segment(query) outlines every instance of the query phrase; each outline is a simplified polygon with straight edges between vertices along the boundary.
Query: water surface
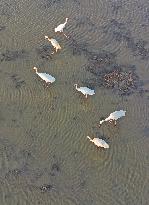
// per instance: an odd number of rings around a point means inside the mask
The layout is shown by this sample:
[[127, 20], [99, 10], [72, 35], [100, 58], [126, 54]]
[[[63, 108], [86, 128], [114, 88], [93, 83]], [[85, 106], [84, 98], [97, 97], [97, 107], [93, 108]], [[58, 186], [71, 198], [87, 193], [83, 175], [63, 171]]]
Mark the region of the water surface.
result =
[[[149, 71], [149, 4], [147, 0], [116, 0], [38, 0], [13, 0], [0, 0], [0, 130], [0, 197], [1, 205], [12, 205], [16, 204], [23, 205], [35, 204], [52, 205], [127, 205], [147, 205], [149, 192], [149, 157], [148, 153], [149, 147], [148, 107]], [[128, 71], [132, 67], [138, 77], [137, 86], [129, 95], [123, 95], [115, 90], [106, 88], [94, 82], [98, 77], [87, 69], [91, 55], [105, 55], [110, 53], [112, 63], [102, 65], [123, 67]], [[107, 117], [112, 111], [126, 109], [126, 117], [119, 120], [116, 127], [105, 123], [98, 129], [98, 123], [102, 117]], [[55, 77], [57, 81], [48, 88], [39, 79], [32, 69], [35, 65], [40, 71], [49, 73]], [[92, 85], [97, 94], [87, 99], [75, 90], [75, 82], [80, 86]], [[110, 149], [106, 150], [98, 149], [86, 138], [87, 134], [91, 137], [99, 137], [104, 139], [109, 143]], [[61, 51], [51, 57], [52, 47], [43, 37], [47, 35], [56, 38], [62, 47]], [[54, 33], [54, 28], [64, 21], [67, 16], [69, 20], [65, 32], [71, 38], [67, 39], [63, 35]]]

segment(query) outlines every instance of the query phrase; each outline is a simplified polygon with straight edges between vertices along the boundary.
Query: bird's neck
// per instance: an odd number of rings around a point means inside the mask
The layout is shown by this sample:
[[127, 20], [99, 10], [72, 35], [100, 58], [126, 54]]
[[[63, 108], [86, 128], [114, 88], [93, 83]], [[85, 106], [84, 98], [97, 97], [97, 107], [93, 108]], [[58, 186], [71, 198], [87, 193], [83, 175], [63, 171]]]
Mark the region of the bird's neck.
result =
[[87, 137], [91, 142], [92, 140], [88, 135]]
[[46, 38], [49, 39], [47, 40], [51, 42], [52, 39], [50, 38]]
[[37, 68], [34, 68], [35, 72], [38, 73], [37, 70]]

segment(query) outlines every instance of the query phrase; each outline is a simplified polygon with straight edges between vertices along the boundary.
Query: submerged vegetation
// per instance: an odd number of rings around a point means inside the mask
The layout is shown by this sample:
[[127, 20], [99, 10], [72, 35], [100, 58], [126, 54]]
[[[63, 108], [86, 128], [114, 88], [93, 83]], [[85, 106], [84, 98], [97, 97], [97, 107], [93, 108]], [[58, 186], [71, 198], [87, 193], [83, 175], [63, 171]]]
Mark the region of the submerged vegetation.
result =
[[39, 58], [47, 60], [49, 60], [49, 58], [53, 58], [51, 56], [51, 51], [52, 49], [51, 45], [42, 45], [36, 49], [37, 54], [39, 57]]
[[26, 84], [26, 82], [20, 78], [17, 74], [14, 74], [9, 77], [12, 79], [12, 80], [15, 86], [15, 88], [19, 89], [20, 88]]
[[14, 61], [18, 59], [18, 58], [22, 58], [26, 57], [27, 53], [24, 49], [20, 49], [22, 50], [7, 50], [4, 52], [0, 53], [0, 62], [7, 61]]
[[[3, 102], [0, 120], [2, 129], [0, 138], [1, 170], [0, 178], [2, 183], [1, 191], [2, 201], [6, 196], [15, 198], [9, 204], [31, 203], [40, 204], [52, 203], [59, 204], [61, 200], [63, 204], [94, 204], [98, 203], [109, 204], [111, 200], [116, 203], [129, 204], [135, 203], [139, 204], [147, 202], [146, 186], [144, 182], [147, 175], [145, 170], [147, 162], [146, 150], [144, 146], [146, 139], [149, 135], [149, 129], [146, 122], [147, 117], [146, 106], [142, 106], [143, 101], [137, 102], [133, 108], [134, 97], [123, 103], [123, 98], [118, 98], [117, 95], [129, 95], [142, 91], [142, 83], [140, 79], [146, 72], [136, 73], [140, 68], [135, 66], [135, 58], [146, 63], [149, 58], [149, 50], [146, 41], [139, 37], [135, 39], [132, 32], [128, 28], [126, 23], [122, 23], [118, 12], [124, 8], [126, 3], [131, 5], [131, 1], [111, 0], [112, 4], [112, 20], [105, 6], [107, 1], [99, 2], [96, 9], [89, 0], [88, 8], [91, 12], [79, 9], [75, 5], [85, 5], [84, 1], [76, 0], [67, 1], [59, 0], [46, 0], [34, 2], [4, 1], [0, 5], [0, 14], [8, 23], [3, 22], [0, 26], [0, 34], [9, 34], [10, 40], [7, 45], [5, 36], [0, 54], [1, 71], [2, 94]], [[68, 34], [74, 36], [62, 41], [64, 50], [55, 65], [53, 64], [52, 72], [56, 72], [58, 83], [49, 91], [41, 89], [33, 77], [31, 69], [34, 63], [45, 65], [45, 69], [50, 69], [52, 46], [44, 42], [36, 46], [30, 38], [44, 35], [44, 31], [51, 33], [54, 26], [51, 22], [60, 20], [66, 13], [71, 20]], [[99, 126], [95, 126], [94, 120], [106, 120], [106, 112], [119, 106], [126, 106], [130, 115], [124, 125], [117, 128], [104, 127], [99, 130]], [[80, 78], [83, 79], [83, 85], [92, 88], [109, 90], [117, 94], [112, 97], [98, 95], [90, 101], [81, 100], [79, 102], [74, 94], [73, 84], [78, 83], [82, 86]], [[105, 41], [104, 36], [116, 43], [126, 47], [133, 58], [134, 65], [128, 64], [125, 60], [124, 64], [119, 64], [117, 60], [118, 55], [112, 51], [104, 50], [108, 44], [101, 43]], [[110, 144], [111, 148], [107, 153], [87, 148], [82, 134], [92, 127], [93, 131], [92, 143], [95, 136]], [[13, 43], [19, 44], [21, 36], [22, 44], [26, 44], [30, 52], [20, 48], [18, 51], [13, 48]], [[41, 14], [35, 5], [44, 5], [45, 10]], [[101, 44], [96, 46], [97, 51], [93, 51], [94, 47], [91, 43], [95, 44], [99, 40]], [[79, 72], [82, 67], [76, 68], [75, 65], [81, 65], [83, 60], [83, 71]], [[31, 58], [26, 63], [26, 57], [31, 53]], [[80, 62], [76, 62], [81, 54], [83, 57]], [[93, 13], [94, 7], [96, 12], [101, 8], [101, 13]], [[98, 15], [101, 20], [99, 24], [96, 22]], [[114, 14], [118, 15], [119, 20], [115, 19]], [[83, 72], [87, 74], [88, 78], [83, 76]], [[145, 136], [141, 142], [142, 132]], [[72, 10], [69, 11], [68, 7], [72, 5]], [[6, 50], [10, 45], [12, 50]], [[71, 4], [65, 6], [66, 1]], [[83, 29], [87, 31], [85, 36]], [[91, 34], [97, 32], [97, 36]], [[129, 124], [129, 130], [125, 129]], [[139, 129], [134, 131], [137, 125]], [[136, 149], [139, 154], [137, 158]], [[99, 34], [103, 34], [102, 39]], [[45, 25], [41, 26], [44, 21]], [[109, 102], [105, 103], [108, 98]], [[14, 32], [12, 36], [10, 32]], [[16, 91], [12, 90], [10, 86]]]
[[107, 35], [111, 35], [114, 40], [120, 42], [126, 42], [127, 48], [131, 51], [134, 56], [138, 56], [143, 60], [148, 60], [149, 58], [149, 50], [146, 46], [148, 42], [145, 41], [141, 39], [135, 39], [132, 34], [131, 32], [124, 23], [118, 22], [117, 20], [113, 19], [111, 19], [106, 25], [102, 26], [103, 33], [105, 33]]
[[142, 90], [141, 86], [141, 82], [138, 75], [137, 74], [135, 65], [128, 65], [130, 64], [122, 65], [118, 64], [116, 60], [116, 54], [103, 50], [105, 51], [97, 52], [99, 53], [89, 51], [88, 46], [86, 43], [78, 44], [77, 41], [72, 38], [71, 38], [69, 44], [73, 55], [79, 55], [84, 54], [87, 58], [87, 62], [84, 66], [86, 70], [92, 74], [94, 76], [83, 81], [83, 84], [86, 85], [91, 88], [100, 87], [102, 87], [114, 90], [117, 94], [122, 95], [129, 95], [139, 91]]
[[88, 55], [88, 61], [87, 65], [85, 65], [86, 70], [93, 74], [94, 77], [86, 80], [85, 83], [86, 83], [92, 87], [102, 87], [109, 88], [115, 90], [118, 94], [123, 95], [127, 95], [131, 94], [135, 91], [139, 90], [141, 84], [138, 76], [135, 70], [135, 66], [133, 65], [121, 65], [117, 64], [115, 58], [114, 54], [110, 53], [104, 51], [100, 53], [96, 54], [90, 53], [90, 55]]

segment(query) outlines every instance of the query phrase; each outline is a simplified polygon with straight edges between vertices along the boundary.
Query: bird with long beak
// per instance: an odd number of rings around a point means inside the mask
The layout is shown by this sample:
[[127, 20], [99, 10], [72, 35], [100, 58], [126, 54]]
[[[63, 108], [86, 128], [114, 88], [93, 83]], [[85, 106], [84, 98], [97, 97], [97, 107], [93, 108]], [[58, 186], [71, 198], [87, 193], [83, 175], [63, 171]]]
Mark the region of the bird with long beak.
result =
[[55, 80], [55, 78], [49, 74], [47, 73], [42, 73], [38, 72], [38, 68], [37, 67], [33, 67], [33, 68], [38, 76], [44, 81], [47, 83], [45, 84], [50, 84], [54, 82]]
[[68, 36], [66, 36], [67, 35], [63, 33], [63, 29], [64, 29], [68, 21], [68, 18], [66, 18], [64, 23], [59, 25], [55, 28], [55, 32], [59, 32], [64, 34], [65, 36], [66, 37], [68, 38]]
[[[49, 36], [45, 36], [45, 40], [46, 38], [50, 43], [51, 41], [52, 46], [56, 49], [56, 52], [61, 49], [61, 47], [57, 41], [58, 40], [56, 40], [52, 38], [47, 37]], [[53, 51], [52, 55], [54, 53]]]
[[81, 92], [81, 93], [85, 95], [86, 99], [87, 97], [87, 95], [94, 95], [95, 93], [95, 91], [90, 89], [91, 88], [85, 87], [78, 87], [77, 84], [74, 84], [74, 85], [76, 89], [77, 90]]
[[103, 139], [95, 138], [92, 139], [88, 136], [86, 137], [98, 147], [102, 147], [106, 149], [110, 147], [109, 146]]
[[111, 123], [112, 123], [113, 121], [116, 126], [116, 121], [120, 118], [124, 116], [125, 116], [126, 111], [122, 110], [118, 110], [120, 111], [116, 111], [110, 114], [109, 117], [108, 117], [105, 119], [100, 121], [99, 128], [103, 122], [107, 121]]

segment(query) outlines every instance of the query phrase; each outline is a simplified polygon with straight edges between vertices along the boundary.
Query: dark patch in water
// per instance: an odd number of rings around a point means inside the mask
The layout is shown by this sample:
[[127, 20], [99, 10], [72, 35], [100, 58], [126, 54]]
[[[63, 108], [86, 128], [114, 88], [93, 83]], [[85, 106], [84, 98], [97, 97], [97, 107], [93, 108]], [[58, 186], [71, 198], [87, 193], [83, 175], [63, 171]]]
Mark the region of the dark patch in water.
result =
[[91, 72], [95, 77], [88, 79], [84, 82], [87, 86], [94, 88], [98, 86], [99, 87], [103, 87], [112, 89], [117, 93], [121, 95], [128, 95], [133, 93], [136, 91], [140, 91], [140, 86], [141, 86], [139, 78], [135, 71], [135, 66], [133, 65], [120, 65], [116, 63], [115, 55], [114, 54], [103, 51], [103, 52], [97, 54], [95, 53], [88, 53], [88, 63], [85, 67], [87, 71]]
[[26, 84], [24, 80], [20, 79], [20, 77], [16, 74], [12, 75], [10, 76], [12, 77], [10, 77], [15, 85], [15, 88], [19, 89], [20, 88]]
[[141, 39], [139, 39], [135, 40], [131, 33], [127, 28], [124, 23], [121, 23], [114, 19], [112, 19], [108, 24], [102, 27], [103, 28], [103, 32], [109, 35], [110, 34], [112, 35], [115, 40], [119, 42], [124, 41], [127, 43], [127, 47], [130, 49], [134, 56], [138, 56], [143, 60], [148, 60], [149, 58], [149, 49], [145, 48], [148, 42], [146, 42]]
[[70, 37], [69, 38], [69, 45], [72, 51], [73, 55], [81, 55], [82, 53], [85, 54], [88, 52], [87, 48], [88, 44], [86, 42], [82, 42], [80, 45], [74, 38]]
[[140, 56], [142, 60], [149, 60], [149, 49], [146, 49], [145, 47], [148, 43], [145, 41], [141, 39], [140, 39], [135, 42], [134, 40], [130, 39], [129, 38], [127, 42], [128, 48], [130, 48], [134, 55], [135, 56]]
[[86, 182], [85, 180], [82, 180], [79, 186], [81, 189], [85, 188]]
[[143, 130], [144, 135], [147, 137], [149, 137], [149, 127], [145, 127]]
[[118, 1], [113, 1], [111, 2], [112, 12], [113, 14], [117, 15], [119, 10], [123, 8], [123, 4], [121, 0], [116, 0]]
[[56, 4], [64, 3], [63, 2], [63, 0], [45, 0], [45, 6], [43, 7], [48, 8]]
[[40, 47], [36, 49], [37, 53], [41, 59], [49, 60], [50, 57], [52, 60], [51, 53], [52, 50], [51, 45], [41, 45]]
[[10, 169], [5, 175], [5, 179], [9, 180], [9, 181], [14, 178], [16, 178], [20, 176], [21, 176], [22, 172], [22, 171], [23, 170], [19, 169], [15, 168], [17, 169]]
[[52, 190], [53, 189], [53, 185], [49, 184], [44, 184], [46, 185], [43, 185], [39, 187], [42, 192], [48, 192]]
[[137, 81], [137, 77], [133, 71], [130, 71], [128, 72], [116, 69], [112, 71], [107, 74], [104, 75], [104, 86], [108, 88], [120, 88], [118, 89], [124, 93], [128, 92], [128, 90], [134, 86], [134, 90], [135, 88], [136, 83], [135, 82]]
[[53, 171], [56, 172], [54, 171], [59, 172], [60, 170], [60, 168], [58, 164], [54, 163], [51, 168], [51, 171]]
[[6, 139], [0, 138], [0, 142], [1, 146], [0, 150], [4, 155], [4, 157], [2, 157], [3, 163], [0, 169], [0, 177], [4, 177], [10, 180], [11, 180], [12, 177], [22, 176], [26, 175], [29, 171], [28, 165], [33, 159], [32, 152], [29, 150], [23, 149], [23, 150], [18, 148], [17, 146], [8, 141], [8, 139]]
[[76, 28], [78, 28], [79, 26], [79, 28], [83, 26], [87, 29], [88, 32], [94, 32], [98, 29], [97, 28], [93, 22], [91, 21], [89, 17], [83, 16], [79, 16], [81, 17], [76, 18]]
[[73, 2], [80, 6], [80, 0], [72, 0]]
[[27, 53], [24, 49], [19, 50], [15, 51], [9, 50], [4, 51], [6, 52], [0, 53], [0, 60], [1, 62], [6, 61], [14, 61], [18, 59], [18, 58], [22, 58], [26, 57]]
[[6, 26], [4, 26], [0, 25], [0, 31], [1, 31], [5, 30]]
[[102, 26], [103, 31], [104, 33], [108, 33], [112, 34], [113, 38], [117, 41], [128, 40], [126, 39], [130, 38], [131, 34], [131, 32], [126, 28], [124, 23], [121, 23], [114, 19], [113, 19], [106, 25]]
[[[103, 51], [99, 53], [90, 52], [88, 49], [88, 45], [86, 44], [79, 45], [75, 39], [71, 38], [70, 39], [70, 47], [72, 48], [73, 54], [74, 55], [79, 55], [83, 54], [84, 55], [88, 58], [88, 62], [85, 66], [86, 70], [93, 74], [95, 76], [82, 82], [84, 84], [88, 87], [92, 89], [93, 89], [98, 86], [99, 87], [111, 88], [114, 91], [120, 95], [129, 95], [135, 92], [136, 91], [141, 94], [145, 93], [141, 87], [143, 84], [140, 80], [136, 72], [135, 66], [133, 65], [123, 65], [117, 64], [116, 60], [116, 56], [114, 53], [106, 52], [108, 51]], [[114, 24], [121, 28], [124, 25], [116, 21], [114, 21]], [[143, 48], [142, 44], [138, 44], [138, 47]], [[123, 36], [126, 36], [130, 34], [126, 32]]]
[[137, 2], [139, 3], [138, 6], [138, 7], [141, 12], [140, 13], [142, 20], [143, 23], [142, 24], [143, 28], [144, 26], [147, 27], [148, 27], [149, 23], [149, 6], [148, 1], [146, 5], [145, 2], [139, 1], [141, 2]]
[[58, 173], [59, 171], [60, 173], [60, 167], [58, 163], [53, 163], [51, 169], [50, 175], [53, 176], [57, 175]]

